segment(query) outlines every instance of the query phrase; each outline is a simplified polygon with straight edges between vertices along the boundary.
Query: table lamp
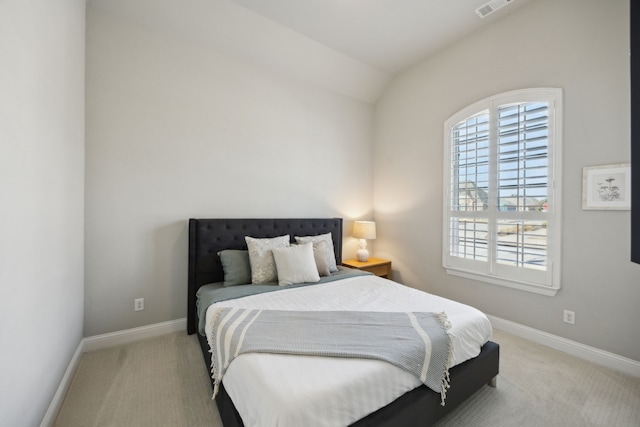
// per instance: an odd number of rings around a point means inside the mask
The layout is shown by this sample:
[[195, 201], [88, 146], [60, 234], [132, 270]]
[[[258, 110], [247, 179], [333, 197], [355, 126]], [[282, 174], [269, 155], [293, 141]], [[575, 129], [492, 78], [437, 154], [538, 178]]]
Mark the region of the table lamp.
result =
[[355, 221], [354, 224], [352, 236], [359, 239], [359, 248], [356, 253], [356, 259], [361, 262], [366, 262], [369, 257], [369, 253], [367, 249], [367, 239], [376, 239], [376, 229], [375, 222], [371, 221]]

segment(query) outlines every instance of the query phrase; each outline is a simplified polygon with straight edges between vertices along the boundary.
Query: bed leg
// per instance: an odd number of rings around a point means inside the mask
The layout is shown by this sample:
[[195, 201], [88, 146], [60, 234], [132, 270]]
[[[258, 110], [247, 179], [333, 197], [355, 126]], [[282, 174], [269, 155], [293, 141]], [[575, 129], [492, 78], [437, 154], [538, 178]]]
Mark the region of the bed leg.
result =
[[492, 387], [496, 387], [497, 385], [497, 375], [490, 380], [489, 381], [487, 384]]

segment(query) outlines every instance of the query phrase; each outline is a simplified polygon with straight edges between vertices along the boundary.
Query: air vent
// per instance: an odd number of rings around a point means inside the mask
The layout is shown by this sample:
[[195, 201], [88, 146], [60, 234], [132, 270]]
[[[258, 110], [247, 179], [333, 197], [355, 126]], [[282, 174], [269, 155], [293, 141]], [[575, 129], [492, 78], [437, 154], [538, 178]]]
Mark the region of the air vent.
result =
[[475, 12], [480, 18], [484, 18], [489, 15], [500, 9], [513, 1], [514, 0], [493, 0], [476, 9]]

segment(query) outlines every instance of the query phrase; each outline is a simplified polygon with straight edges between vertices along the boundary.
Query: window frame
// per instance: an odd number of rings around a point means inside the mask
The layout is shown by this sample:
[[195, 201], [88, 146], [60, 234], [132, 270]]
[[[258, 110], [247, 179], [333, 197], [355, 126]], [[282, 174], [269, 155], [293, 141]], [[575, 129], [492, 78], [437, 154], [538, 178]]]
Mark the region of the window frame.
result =
[[[529, 88], [501, 93], [478, 101], [462, 109], [444, 121], [443, 208], [443, 232], [442, 261], [445, 271], [449, 274], [553, 297], [561, 287], [561, 266], [562, 174], [563, 95], [561, 88]], [[522, 217], [547, 220], [546, 270], [539, 273], [523, 267], [508, 266], [497, 263], [491, 250], [497, 250], [495, 228], [499, 221], [504, 218], [497, 203], [498, 171], [497, 111], [506, 105], [531, 102], [541, 102], [548, 103], [547, 170], [547, 198], [548, 208], [544, 215], [526, 211]], [[489, 208], [485, 211], [465, 211], [464, 216], [470, 218], [488, 218], [488, 261], [478, 261], [454, 256], [450, 254], [451, 244], [450, 240], [452, 219], [461, 216], [452, 214], [457, 210], [452, 209], [452, 131], [455, 126], [464, 121], [488, 111], [489, 119]]]

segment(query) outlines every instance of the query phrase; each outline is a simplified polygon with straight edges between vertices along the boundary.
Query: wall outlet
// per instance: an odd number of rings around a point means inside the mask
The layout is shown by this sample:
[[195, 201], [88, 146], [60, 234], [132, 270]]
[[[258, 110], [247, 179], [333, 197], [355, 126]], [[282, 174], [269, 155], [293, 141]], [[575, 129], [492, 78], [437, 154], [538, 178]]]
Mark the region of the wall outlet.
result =
[[138, 298], [134, 300], [134, 311], [140, 311], [144, 310], [144, 298]]
[[564, 314], [563, 319], [565, 323], [571, 324], [575, 324], [575, 312], [567, 310], [564, 310]]

